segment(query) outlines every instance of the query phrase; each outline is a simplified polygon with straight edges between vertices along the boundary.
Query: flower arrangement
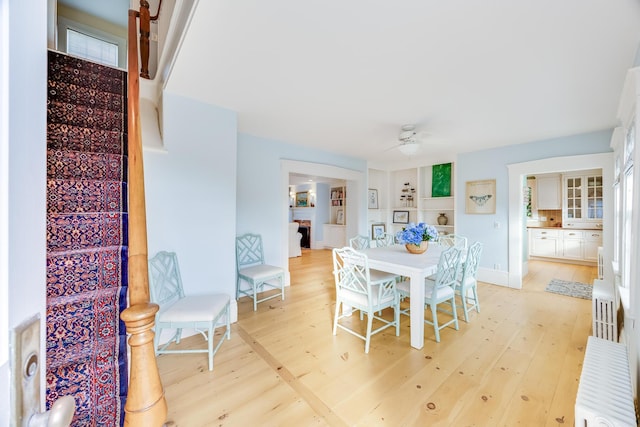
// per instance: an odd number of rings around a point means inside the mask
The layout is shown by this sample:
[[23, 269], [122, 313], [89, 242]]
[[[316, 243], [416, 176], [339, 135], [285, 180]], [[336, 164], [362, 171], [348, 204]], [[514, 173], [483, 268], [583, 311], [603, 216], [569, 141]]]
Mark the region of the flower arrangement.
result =
[[437, 239], [438, 235], [438, 231], [434, 226], [421, 222], [417, 224], [410, 223], [400, 231], [396, 233], [396, 238], [400, 244], [413, 244], [419, 246], [424, 241], [429, 241]]

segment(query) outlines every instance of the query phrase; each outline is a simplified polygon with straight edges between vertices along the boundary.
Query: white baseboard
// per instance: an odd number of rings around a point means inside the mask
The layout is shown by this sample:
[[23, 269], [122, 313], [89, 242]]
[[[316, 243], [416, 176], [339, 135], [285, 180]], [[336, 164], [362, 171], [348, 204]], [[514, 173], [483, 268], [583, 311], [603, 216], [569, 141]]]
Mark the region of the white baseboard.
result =
[[509, 276], [507, 271], [496, 270], [487, 268], [480, 267], [478, 270], [477, 280], [483, 282], [501, 286], [509, 287]]

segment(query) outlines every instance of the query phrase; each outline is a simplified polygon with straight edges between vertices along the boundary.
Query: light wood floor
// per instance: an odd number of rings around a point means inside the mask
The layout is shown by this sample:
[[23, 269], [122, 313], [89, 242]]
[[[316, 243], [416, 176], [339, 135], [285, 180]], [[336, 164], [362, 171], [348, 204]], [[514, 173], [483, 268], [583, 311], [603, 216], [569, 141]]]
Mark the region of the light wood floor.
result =
[[[260, 304], [254, 313], [249, 298], [239, 300], [239, 321], [232, 326], [232, 339], [223, 344], [215, 359], [213, 372], [208, 372], [205, 355], [162, 355], [158, 361], [169, 409], [167, 425], [184, 427], [219, 426], [538, 426], [573, 425], [575, 397], [587, 338], [591, 328], [591, 304], [589, 300], [560, 296], [543, 291], [551, 278], [593, 283], [596, 268], [536, 261], [531, 263], [521, 291], [480, 283], [481, 312], [472, 314], [469, 323], [460, 322], [460, 330], [443, 329], [441, 343], [435, 343], [432, 327], [425, 325], [425, 347], [419, 351], [410, 347], [409, 318], [402, 316], [401, 337], [396, 337], [392, 328], [373, 336], [369, 355], [364, 353], [364, 342], [339, 329], [337, 336], [332, 336], [332, 321], [335, 299], [330, 250], [306, 250], [303, 257], [290, 259], [292, 286], [286, 290], [286, 301], [276, 299]], [[202, 338], [196, 336], [183, 340], [181, 346], [202, 345]], [[387, 310], [383, 316], [392, 317], [392, 310]], [[358, 315], [352, 321], [359, 324]]]

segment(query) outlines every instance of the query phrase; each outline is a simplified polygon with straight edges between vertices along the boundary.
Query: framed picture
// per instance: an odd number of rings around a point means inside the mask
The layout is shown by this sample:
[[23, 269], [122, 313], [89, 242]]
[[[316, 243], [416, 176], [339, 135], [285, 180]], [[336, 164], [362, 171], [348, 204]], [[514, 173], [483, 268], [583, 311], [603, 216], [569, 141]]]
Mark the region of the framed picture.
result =
[[368, 209], [377, 209], [379, 208], [378, 201], [378, 193], [377, 189], [369, 189], [368, 192]]
[[409, 211], [393, 211], [393, 223], [404, 224], [408, 224], [409, 222]]
[[344, 209], [338, 209], [336, 213], [336, 223], [342, 225], [344, 224]]
[[381, 237], [386, 231], [386, 227], [384, 223], [377, 223], [371, 225], [371, 238], [374, 239]]
[[465, 208], [465, 213], [470, 214], [495, 214], [496, 210], [496, 179], [492, 180], [472, 181], [466, 181]]
[[296, 207], [307, 207], [308, 205], [308, 192], [297, 192], [296, 195]]

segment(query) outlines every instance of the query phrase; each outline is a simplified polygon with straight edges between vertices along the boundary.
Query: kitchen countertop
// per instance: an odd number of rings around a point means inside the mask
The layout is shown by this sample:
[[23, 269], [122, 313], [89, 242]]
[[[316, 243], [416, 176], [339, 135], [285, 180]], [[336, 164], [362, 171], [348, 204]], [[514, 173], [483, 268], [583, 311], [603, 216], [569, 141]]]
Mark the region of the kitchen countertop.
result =
[[550, 229], [571, 230], [597, 230], [601, 231], [602, 229], [603, 228], [598, 228], [578, 227], [568, 227], [548, 226], [527, 226], [527, 229]]

